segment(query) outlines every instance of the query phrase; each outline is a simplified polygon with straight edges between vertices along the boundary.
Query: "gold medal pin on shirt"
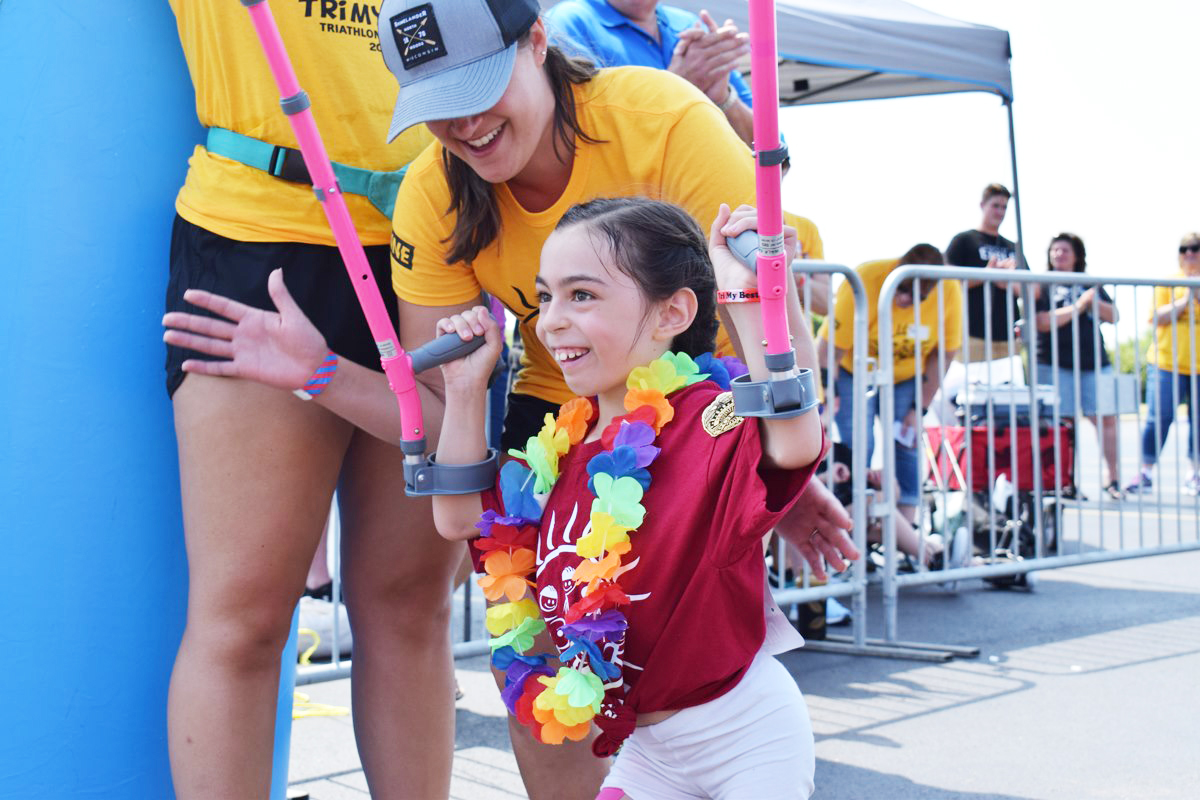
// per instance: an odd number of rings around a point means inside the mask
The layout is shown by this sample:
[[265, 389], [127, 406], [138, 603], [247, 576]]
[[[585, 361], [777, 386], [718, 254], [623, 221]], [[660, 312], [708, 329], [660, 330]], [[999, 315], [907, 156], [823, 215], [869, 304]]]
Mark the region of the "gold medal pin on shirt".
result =
[[744, 418], [735, 414], [733, 397], [731, 392], [722, 392], [703, 411], [701, 417], [701, 423], [704, 430], [707, 434], [714, 438], [737, 427], [744, 422]]

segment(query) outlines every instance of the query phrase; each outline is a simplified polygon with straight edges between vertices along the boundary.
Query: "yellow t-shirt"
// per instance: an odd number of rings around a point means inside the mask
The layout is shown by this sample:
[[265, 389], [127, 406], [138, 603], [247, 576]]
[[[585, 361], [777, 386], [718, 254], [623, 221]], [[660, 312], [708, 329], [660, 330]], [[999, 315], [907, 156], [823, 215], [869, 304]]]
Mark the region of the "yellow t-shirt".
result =
[[[573, 205], [599, 197], [643, 195], [674, 203], [689, 211], [706, 234], [721, 202], [735, 205], [754, 202], [754, 174], [746, 147], [732, 130], [719, 110], [691, 84], [666, 71], [637, 66], [601, 70], [593, 80], [574, 87], [580, 128], [599, 143], [578, 143], [571, 175], [565, 191], [549, 209], [534, 213], [522, 208], [504, 184], [495, 187], [501, 218], [501, 235], [470, 263], [444, 263], [455, 216], [446, 213], [451, 198], [440, 161], [442, 148], [435, 143], [414, 161], [399, 192], [395, 211], [392, 267], [394, 287], [400, 299], [423, 306], [452, 305], [472, 301], [483, 290], [499, 299], [519, 320], [525, 352], [515, 391], [560, 404], [571, 397], [557, 366], [536, 338], [534, 328], [538, 307], [534, 285], [542, 247], [562, 215]], [[731, 352], [724, 332], [718, 337], [718, 349]]]
[[[900, 382], [914, 377], [918, 368], [917, 352], [920, 347], [919, 363], [923, 369], [927, 356], [937, 348], [941, 331], [938, 316], [938, 291], [935, 287], [920, 305], [920, 329], [916, 324], [916, 307], [901, 308], [893, 305], [893, 382]], [[887, 259], [864, 263], [855, 269], [863, 282], [867, 298], [869, 318], [868, 335], [868, 356], [879, 360], [879, 327], [878, 302], [884, 280], [899, 265], [899, 259]], [[848, 351], [839, 364], [844, 368], [853, 371], [853, 329], [854, 307], [853, 295], [849, 282], [843, 282], [837, 293], [832, 316], [834, 320], [834, 347]], [[963, 304], [961, 286], [957, 281], [941, 282], [943, 289], [945, 346], [948, 351], [961, 349], [963, 332]], [[819, 337], [828, 337], [828, 318], [820, 331]]]
[[800, 252], [797, 254], [797, 258], [820, 260], [824, 260], [823, 244], [816, 226], [812, 221], [784, 210], [783, 215], [785, 224], [796, 228]]
[[[312, 100], [312, 112], [331, 161], [374, 170], [394, 170], [410, 162], [432, 139], [424, 125], [411, 129], [389, 145], [385, 140], [397, 93], [397, 84], [383, 62], [377, 38], [375, 7], [365, 3], [339, 4], [292, 2], [271, 5], [300, 84]], [[291, 126], [279, 105], [279, 93], [246, 8], [241, 3], [222, 0], [170, 0], [195, 90], [197, 114], [202, 125], [225, 128], [269, 143], [297, 148]], [[243, 241], [281, 241], [334, 245], [329, 225], [310, 185], [289, 182], [197, 147], [190, 159], [186, 181], [176, 199], [176, 210], [185, 220], [225, 237]], [[347, 205], [364, 244], [387, 244], [391, 223], [362, 196], [345, 194]]]
[[[1162, 369], [1186, 375], [1193, 375], [1192, 356], [1193, 351], [1190, 315], [1186, 311], [1173, 323], [1155, 326], [1155, 340], [1147, 354], [1147, 362]], [[1184, 287], [1156, 286], [1154, 294], [1154, 309], [1175, 302], [1191, 290]], [[1196, 334], [1200, 337], [1200, 305], [1196, 309]], [[1193, 277], [1180, 272], [1171, 276], [1171, 279], [1180, 279]], [[1197, 367], [1200, 368], [1200, 350], [1197, 350]]]

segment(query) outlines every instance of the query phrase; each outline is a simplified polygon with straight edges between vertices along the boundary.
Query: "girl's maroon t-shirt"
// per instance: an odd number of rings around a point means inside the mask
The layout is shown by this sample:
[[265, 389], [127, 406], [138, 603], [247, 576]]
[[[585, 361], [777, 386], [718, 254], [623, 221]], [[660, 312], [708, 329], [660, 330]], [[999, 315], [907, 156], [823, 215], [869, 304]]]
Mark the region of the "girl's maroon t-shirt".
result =
[[[621, 699], [636, 713], [691, 707], [713, 700], [735, 687], [762, 645], [765, 633], [763, 598], [765, 572], [761, 539], [795, 502], [820, 462], [798, 471], [763, 468], [758, 423], [750, 418], [726, 432], [712, 435], [703, 428], [700, 415], [723, 391], [707, 381], [677, 391], [669, 397], [676, 414], [655, 440], [661, 451], [648, 468], [652, 481], [641, 502], [647, 511], [642, 525], [630, 533], [631, 550], [620, 561], [635, 566], [618, 579], [632, 603], [621, 607], [630, 625], [622, 641], [603, 645], [604, 656], [622, 669], [622, 676], [606, 686], [606, 703]], [[561, 631], [566, 610], [581, 599], [581, 587], [572, 578], [581, 561], [573, 544], [590, 530], [589, 517], [593, 494], [587, 490], [587, 462], [604, 448], [599, 440], [577, 444], [560, 461], [560, 476], [546, 503], [537, 544], [536, 601], [560, 652], [569, 646]], [[502, 509], [497, 492], [484, 494], [485, 508]]]

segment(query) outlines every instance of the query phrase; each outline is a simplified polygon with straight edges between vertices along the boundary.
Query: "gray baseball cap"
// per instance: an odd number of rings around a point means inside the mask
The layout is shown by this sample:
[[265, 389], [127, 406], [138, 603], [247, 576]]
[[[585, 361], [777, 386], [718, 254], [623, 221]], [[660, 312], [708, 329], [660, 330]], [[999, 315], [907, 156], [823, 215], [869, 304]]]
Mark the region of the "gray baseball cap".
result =
[[517, 41], [535, 22], [539, 13], [539, 0], [431, 0], [419, 3], [409, 0], [385, 0], [378, 13], [379, 37], [385, 63], [399, 83], [400, 91], [387, 138], [389, 142], [409, 127], [426, 121], [468, 116], [485, 111], [497, 103], [507, 87], [515, 60]]

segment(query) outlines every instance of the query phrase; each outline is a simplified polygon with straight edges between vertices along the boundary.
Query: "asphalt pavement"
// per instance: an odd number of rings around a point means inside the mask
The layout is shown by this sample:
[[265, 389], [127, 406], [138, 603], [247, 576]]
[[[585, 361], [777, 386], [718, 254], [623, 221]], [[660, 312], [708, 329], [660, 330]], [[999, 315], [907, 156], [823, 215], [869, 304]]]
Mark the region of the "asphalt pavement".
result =
[[[1190, 552], [1040, 572], [1032, 589], [995, 589], [978, 580], [963, 582], [953, 594], [930, 586], [903, 591], [900, 600], [899, 637], [904, 640], [979, 647], [978, 657], [933, 664], [896, 659], [795, 651], [780, 657], [807, 697], [816, 736], [817, 792], [819, 800], [882, 798], [1006, 800], [1056, 798], [1196, 798], [1200, 792], [1200, 553]], [[452, 798], [465, 800], [525, 798], [507, 737], [504, 711], [482, 658], [459, 661], [457, 675], [465, 697], [459, 701]], [[317, 716], [294, 720], [289, 794], [320, 800], [361, 800], [368, 796], [348, 716]], [[300, 687], [315, 703], [349, 706], [348, 680]], [[870, 636], [883, 635], [878, 612], [867, 621]], [[869, 611], [881, 607], [878, 586], [871, 586]]]

